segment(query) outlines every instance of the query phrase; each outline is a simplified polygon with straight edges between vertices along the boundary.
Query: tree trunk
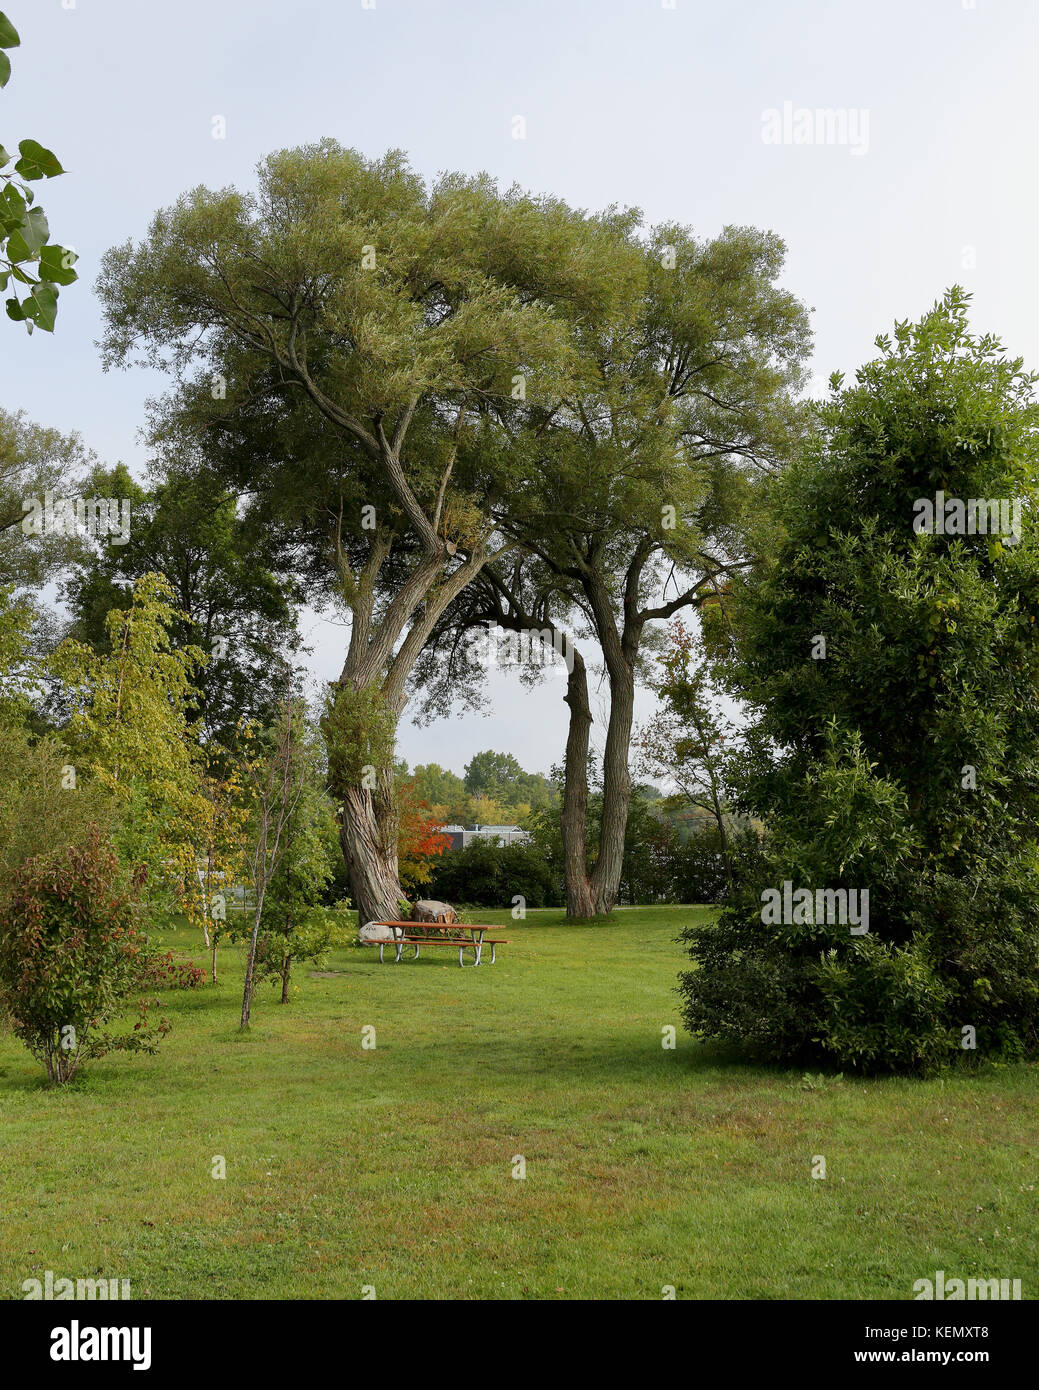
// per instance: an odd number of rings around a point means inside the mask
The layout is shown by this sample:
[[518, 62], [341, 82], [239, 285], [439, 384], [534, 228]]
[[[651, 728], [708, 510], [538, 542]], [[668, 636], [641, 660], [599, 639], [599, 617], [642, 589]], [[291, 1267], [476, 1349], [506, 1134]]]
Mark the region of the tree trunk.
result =
[[395, 920], [399, 914], [399, 900], [405, 896], [399, 882], [398, 874], [396, 820], [393, 803], [392, 774], [382, 773], [378, 792], [365, 789], [348, 789], [345, 794], [341, 818], [340, 841], [349, 874], [353, 904], [358, 913], [358, 925], [362, 926], [370, 921]]
[[564, 698], [570, 709], [561, 818], [567, 917], [581, 919], [595, 915], [587, 869], [586, 836], [588, 797], [588, 762], [590, 731], [592, 724], [585, 663], [579, 652], [571, 648], [573, 664], [568, 676], [567, 694]]
[[719, 834], [720, 846], [730, 891], [733, 887], [734, 875], [731, 851], [725, 826], [725, 817], [712, 777], [712, 797], [715, 818]]
[[243, 993], [243, 1000], [240, 1027], [244, 1029], [249, 1025], [254, 982], [255, 959], [258, 931], [262, 913], [266, 884], [258, 895], [248, 955]]
[[587, 866], [586, 831], [588, 796], [587, 768], [590, 730], [592, 724], [585, 666], [577, 652], [565, 699], [570, 711], [561, 820], [563, 846], [567, 917], [579, 919], [608, 915], [616, 904], [623, 865], [625, 835], [631, 795], [631, 784], [628, 763], [634, 704], [634, 673], [629, 668], [611, 682], [610, 711], [603, 765], [603, 803], [596, 863], [589, 873]]
[[217, 941], [215, 935], [212, 940], [211, 949], [211, 983], [217, 983]]
[[282, 989], [280, 1003], [284, 1004], [288, 1002], [289, 994], [289, 985], [292, 955], [287, 953], [283, 958], [281, 975], [282, 977]]
[[628, 765], [634, 702], [634, 673], [628, 669], [620, 678], [611, 679], [609, 720], [603, 763], [603, 801], [598, 855], [590, 876], [591, 899], [595, 915], [608, 915], [616, 904], [623, 865], [625, 837], [631, 794], [631, 782]]
[[[446, 547], [430, 528], [431, 548], [379, 618], [374, 617], [374, 585], [382, 562], [375, 553], [372, 567], [355, 590], [351, 603], [353, 619], [349, 650], [339, 682], [361, 690], [379, 681], [387, 710], [399, 721], [407, 702], [407, 682], [424, 644], [449, 604], [492, 558], [481, 543], [464, 563], [445, 577]], [[359, 924], [398, 916], [400, 899], [405, 897], [399, 882], [397, 849], [398, 825], [393, 770], [380, 769], [378, 789], [348, 788], [341, 802], [340, 842], [347, 868]], [[394, 653], [394, 645], [410, 620], [411, 625]]]

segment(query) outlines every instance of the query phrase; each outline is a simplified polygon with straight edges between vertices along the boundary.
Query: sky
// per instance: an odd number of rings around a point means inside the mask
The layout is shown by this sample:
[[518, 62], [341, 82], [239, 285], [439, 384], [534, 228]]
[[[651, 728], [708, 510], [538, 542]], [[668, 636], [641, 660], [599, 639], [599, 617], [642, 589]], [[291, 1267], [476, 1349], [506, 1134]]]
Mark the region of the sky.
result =
[[[143, 236], [153, 213], [193, 185], [252, 187], [256, 163], [270, 151], [332, 137], [370, 157], [401, 147], [421, 174], [482, 171], [587, 209], [637, 205], [649, 224], [674, 220], [710, 237], [730, 223], [772, 229], [789, 248], [783, 283], [813, 310], [815, 391], [836, 368], [850, 373], [873, 354], [873, 339], [899, 319], [916, 319], [954, 282], [973, 294], [973, 327], [998, 334], [1012, 354], [1039, 368], [1039, 295], [1034, 267], [1039, 106], [1033, 96], [1039, 20], [1036, 0], [508, 0], [151, 0], [2, 0], [23, 41], [0, 99], [0, 140], [10, 148], [27, 135], [54, 149], [68, 172], [39, 191], [56, 241], [77, 249], [80, 280], [63, 292], [54, 336], [0, 324], [0, 406], [81, 436], [109, 465], [120, 459], [141, 474], [148, 458], [139, 436], [146, 401], [167, 383], [150, 370], [102, 372], [96, 347], [102, 323], [92, 284], [107, 247]], [[563, 680], [552, 675], [533, 693], [502, 672], [491, 675], [491, 716], [461, 715], [420, 728], [402, 721], [398, 752], [412, 765], [434, 761], [458, 771], [481, 748], [510, 751], [530, 770], [546, 771], [561, 758], [566, 732]], [[306, 614], [315, 681], [339, 674], [345, 634], [339, 619]], [[651, 718], [652, 701], [643, 695], [636, 715]]]

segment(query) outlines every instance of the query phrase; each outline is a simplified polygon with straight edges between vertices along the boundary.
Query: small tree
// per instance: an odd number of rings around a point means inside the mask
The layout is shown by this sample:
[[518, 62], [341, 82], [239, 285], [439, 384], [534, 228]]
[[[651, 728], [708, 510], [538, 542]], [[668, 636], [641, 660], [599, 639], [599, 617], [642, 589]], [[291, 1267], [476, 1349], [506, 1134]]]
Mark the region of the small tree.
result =
[[199, 841], [181, 846], [182, 876], [182, 904], [189, 921], [201, 930], [206, 947], [211, 952], [210, 979], [217, 982], [217, 951], [220, 938], [230, 934], [227, 916], [227, 893], [245, 875], [248, 852], [252, 789], [248, 780], [250, 766], [243, 754], [233, 759], [225, 750], [209, 748], [205, 755], [208, 766], [200, 781], [201, 804], [197, 820]]
[[153, 894], [160, 888], [179, 895], [186, 870], [193, 872], [200, 845], [205, 843], [210, 807], [200, 788], [202, 757], [197, 730], [185, 713], [193, 697], [191, 675], [207, 657], [196, 647], [177, 648], [169, 635], [177, 616], [168, 582], [159, 574], [148, 574], [136, 582], [129, 609], [109, 612], [110, 650], [101, 656], [82, 643], [66, 640], [55, 652], [52, 665], [62, 684], [62, 696], [71, 712], [64, 734], [77, 778], [86, 775], [110, 793], [121, 809], [121, 822], [114, 838], [125, 863], [148, 865]]
[[320, 905], [324, 891], [332, 879], [340, 857], [335, 806], [323, 786], [318, 748], [313, 735], [303, 728], [299, 753], [302, 783], [301, 793], [287, 818], [283, 832], [280, 859], [267, 887], [257, 943], [255, 966], [256, 977], [280, 980], [282, 1004], [288, 1002], [291, 970], [294, 960], [320, 960], [340, 936], [336, 912]]
[[256, 973], [258, 942], [267, 893], [285, 855], [290, 836], [290, 826], [304, 793], [312, 767], [313, 748], [306, 743], [303, 711], [298, 700], [287, 696], [279, 709], [277, 721], [267, 736], [267, 755], [257, 760], [251, 778], [255, 799], [255, 832], [250, 865], [252, 884], [256, 899], [247, 958], [240, 1027], [244, 1029], [249, 1025]]
[[140, 994], [149, 953], [147, 940], [137, 929], [134, 897], [120, 888], [115, 850], [96, 828], [82, 845], [69, 845], [51, 857], [28, 860], [15, 874], [13, 889], [0, 930], [0, 1001], [15, 1034], [44, 1066], [51, 1084], [62, 1085], [71, 1080], [86, 1059], [100, 1057], [111, 1051], [152, 1051], [171, 1025], [163, 1019], [154, 1030], [146, 1026], [148, 1001], [138, 1000], [138, 1018], [129, 1033], [117, 1034], [105, 1030], [109, 1021]]
[[731, 882], [733, 870], [724, 782], [726, 763], [734, 748], [734, 725], [722, 712], [706, 661], [697, 654], [695, 636], [681, 620], [675, 620], [669, 631], [669, 645], [660, 660], [660, 678], [655, 687], [661, 706], [654, 720], [640, 732], [635, 742], [642, 770], [651, 778], [667, 778], [674, 784], [682, 801], [706, 811], [713, 820], [727, 877]]

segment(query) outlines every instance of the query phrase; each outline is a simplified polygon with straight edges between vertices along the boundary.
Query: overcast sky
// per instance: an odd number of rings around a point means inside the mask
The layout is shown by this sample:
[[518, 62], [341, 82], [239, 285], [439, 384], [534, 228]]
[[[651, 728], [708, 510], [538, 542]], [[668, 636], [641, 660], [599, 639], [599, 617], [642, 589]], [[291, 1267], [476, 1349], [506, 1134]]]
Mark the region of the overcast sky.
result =
[[[92, 288], [100, 255], [113, 243], [143, 236], [152, 213], [195, 184], [251, 186], [256, 161], [273, 149], [332, 137], [371, 156], [403, 147], [420, 173], [482, 170], [585, 207], [639, 205], [650, 223], [673, 219], [711, 236], [729, 222], [773, 229], [789, 246], [785, 283], [813, 309], [816, 375], [854, 370], [896, 318], [916, 318], [953, 282], [974, 293], [974, 327], [998, 333], [1012, 352], [1039, 367], [1039, 326], [1035, 266], [1039, 105], [1034, 98], [1039, 6], [1033, 0], [452, 0], [1, 0], [23, 39], [0, 103], [0, 139], [10, 148], [27, 135], [53, 148], [69, 172], [41, 191], [55, 240], [77, 248], [81, 281], [62, 293], [57, 332], [22, 342], [20, 326], [0, 331], [0, 405], [81, 435], [109, 464], [121, 458], [139, 472], [146, 457], [137, 437], [145, 399], [164, 383], [148, 371], [102, 373], [94, 344], [101, 326]], [[552, 678], [535, 694], [500, 675], [493, 680], [493, 717], [460, 717], [420, 730], [403, 722], [399, 750], [411, 763], [435, 761], [459, 771], [474, 752], [490, 747], [512, 751], [526, 768], [544, 771], [561, 757], [566, 728], [562, 681]], [[338, 674], [344, 630], [310, 616], [316, 675]], [[819, 108], [842, 114], [828, 143], [785, 140]], [[223, 117], [227, 138], [213, 139], [214, 117]]]

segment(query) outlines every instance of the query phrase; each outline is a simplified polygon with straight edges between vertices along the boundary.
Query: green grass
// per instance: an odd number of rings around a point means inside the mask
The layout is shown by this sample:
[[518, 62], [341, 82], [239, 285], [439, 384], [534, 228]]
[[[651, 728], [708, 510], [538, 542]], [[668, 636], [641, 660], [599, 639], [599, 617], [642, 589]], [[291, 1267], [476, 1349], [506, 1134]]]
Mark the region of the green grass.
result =
[[[91, 1064], [71, 1090], [47, 1090], [37, 1065], [11, 1036], [0, 1040], [0, 1297], [20, 1297], [22, 1281], [50, 1268], [58, 1277], [129, 1277], [134, 1296], [165, 1298], [357, 1297], [371, 1284], [379, 1298], [658, 1298], [667, 1284], [681, 1297], [910, 1299], [914, 1280], [935, 1273], [1021, 1278], [1026, 1299], [1039, 1288], [1036, 1200], [1039, 1109], [1035, 1068], [1021, 1065], [931, 1081], [832, 1079], [807, 1087], [799, 1074], [722, 1061], [682, 1034], [674, 986], [684, 958], [673, 938], [702, 908], [622, 910], [606, 924], [567, 926], [558, 911], [532, 912], [525, 925], [488, 912], [512, 940], [495, 965], [463, 970], [444, 947], [400, 966], [379, 963], [375, 950], [342, 951], [330, 959], [331, 979], [297, 971], [297, 993], [286, 1007], [264, 986], [248, 1036], [238, 1034], [242, 956], [224, 950], [221, 985], [162, 997], [175, 1029], [156, 1056], [115, 1055]], [[185, 931], [166, 940], [185, 952], [201, 944]], [[825, 1155], [826, 1180], [811, 1179], [812, 1155]], [[676, 1050], [662, 1049], [662, 1028], [678, 1027]], [[211, 1177], [214, 1154], [226, 1159], [226, 1180]], [[376, 1050], [360, 1046], [366, 1025], [376, 1028]], [[526, 1180], [512, 1177], [515, 1154], [526, 1158]]]

